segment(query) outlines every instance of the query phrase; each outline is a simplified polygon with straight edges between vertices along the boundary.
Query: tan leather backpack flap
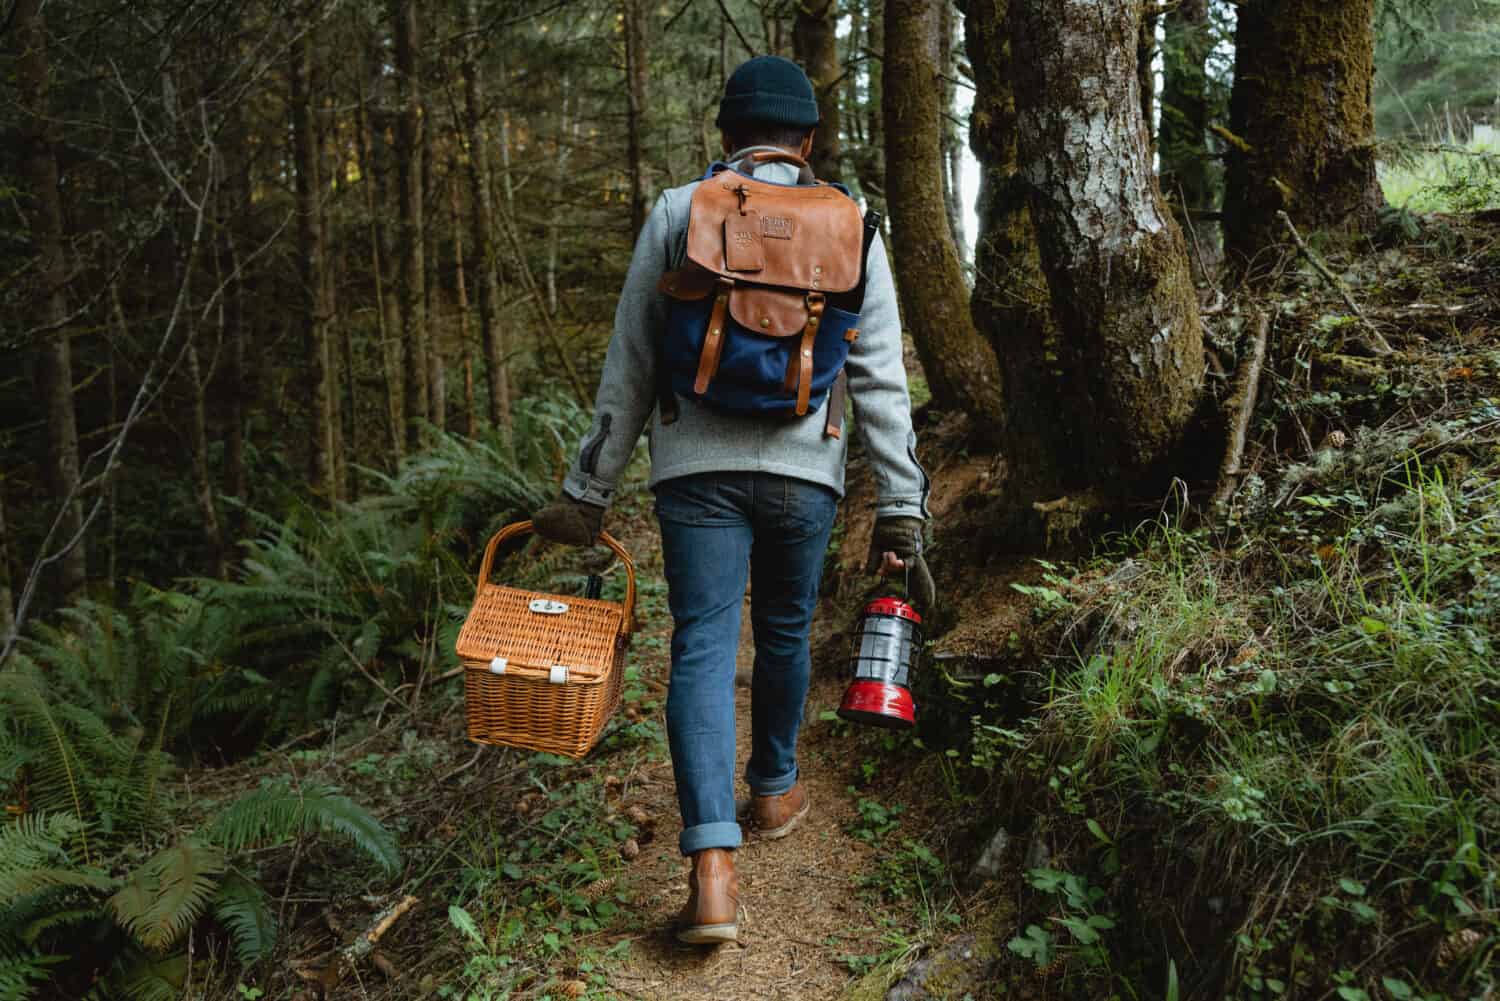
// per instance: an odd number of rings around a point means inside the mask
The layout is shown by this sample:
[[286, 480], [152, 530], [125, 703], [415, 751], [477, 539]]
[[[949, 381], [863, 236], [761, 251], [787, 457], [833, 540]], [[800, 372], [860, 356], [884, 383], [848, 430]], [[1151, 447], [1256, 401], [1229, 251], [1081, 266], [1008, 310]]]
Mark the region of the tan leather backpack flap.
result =
[[[740, 281], [806, 292], [837, 293], [851, 290], [859, 281], [861, 268], [862, 220], [857, 203], [831, 186], [788, 186], [759, 181], [732, 171], [724, 171], [698, 185], [691, 202], [687, 254], [689, 260], [712, 273]], [[781, 333], [780, 308], [735, 302], [734, 318], [750, 329]]]

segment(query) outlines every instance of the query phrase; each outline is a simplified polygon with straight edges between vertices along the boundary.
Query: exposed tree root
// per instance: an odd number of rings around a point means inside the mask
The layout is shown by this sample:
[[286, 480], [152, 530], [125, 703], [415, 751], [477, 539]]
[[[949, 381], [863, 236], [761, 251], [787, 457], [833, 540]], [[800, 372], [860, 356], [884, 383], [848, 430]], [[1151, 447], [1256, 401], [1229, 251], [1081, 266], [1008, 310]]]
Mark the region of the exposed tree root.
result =
[[1219, 507], [1227, 504], [1237, 485], [1248, 431], [1258, 398], [1258, 389], [1266, 358], [1270, 324], [1269, 316], [1261, 313], [1257, 322], [1250, 352], [1242, 362], [1236, 374], [1234, 389], [1227, 406], [1232, 414], [1226, 449], [1219, 471], [1218, 486], [1214, 496], [1214, 506]]

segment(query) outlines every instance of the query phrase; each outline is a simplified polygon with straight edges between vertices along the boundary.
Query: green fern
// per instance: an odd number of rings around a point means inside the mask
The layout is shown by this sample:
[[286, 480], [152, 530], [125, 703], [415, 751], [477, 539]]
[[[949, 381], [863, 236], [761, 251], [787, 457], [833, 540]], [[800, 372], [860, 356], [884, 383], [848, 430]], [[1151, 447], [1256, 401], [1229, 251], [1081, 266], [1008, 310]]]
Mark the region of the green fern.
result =
[[305, 785], [294, 789], [286, 779], [267, 779], [257, 790], [242, 797], [220, 812], [207, 833], [211, 840], [233, 853], [252, 846], [282, 844], [302, 835], [314, 833], [337, 833], [349, 838], [355, 846], [392, 874], [400, 868], [399, 853], [394, 837], [370, 814], [331, 786]]
[[187, 957], [182, 954], [159, 958], [143, 954], [127, 954], [118, 961], [109, 981], [116, 989], [107, 996], [113, 998], [122, 994], [131, 1001], [178, 1001], [182, 997], [188, 971]]
[[0, 943], [0, 1001], [27, 1001], [34, 997], [37, 987], [49, 977], [48, 967], [57, 963], [58, 957], [46, 956], [35, 950], [28, 950], [9, 954]]
[[49, 816], [35, 815], [22, 817], [0, 829], [0, 907], [9, 910], [35, 894], [57, 887], [71, 887], [96, 890], [111, 890], [115, 884], [102, 872], [69, 864], [70, 847], [80, 847], [86, 834], [86, 825], [72, 814], [56, 814]]
[[110, 898], [109, 905], [118, 922], [149, 950], [162, 951], [173, 945], [204, 911], [227, 867], [223, 852], [215, 846], [188, 839], [159, 852], [129, 875], [124, 886]]
[[274, 944], [276, 933], [275, 915], [271, 911], [267, 896], [256, 884], [236, 873], [232, 873], [223, 881], [211, 905], [213, 916], [229, 930], [233, 938], [236, 956], [244, 965], [251, 965], [267, 954]]

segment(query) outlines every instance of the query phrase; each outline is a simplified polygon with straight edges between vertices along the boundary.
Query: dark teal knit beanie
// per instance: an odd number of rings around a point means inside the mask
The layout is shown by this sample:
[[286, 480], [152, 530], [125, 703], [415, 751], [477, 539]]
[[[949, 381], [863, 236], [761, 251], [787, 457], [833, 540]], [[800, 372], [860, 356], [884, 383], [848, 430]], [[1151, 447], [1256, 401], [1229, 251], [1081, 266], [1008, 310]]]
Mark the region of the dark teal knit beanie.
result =
[[727, 80], [715, 124], [722, 129], [749, 122], [775, 124], [809, 129], [817, 125], [820, 119], [813, 87], [808, 77], [796, 63], [782, 57], [767, 55], [753, 58], [740, 65]]

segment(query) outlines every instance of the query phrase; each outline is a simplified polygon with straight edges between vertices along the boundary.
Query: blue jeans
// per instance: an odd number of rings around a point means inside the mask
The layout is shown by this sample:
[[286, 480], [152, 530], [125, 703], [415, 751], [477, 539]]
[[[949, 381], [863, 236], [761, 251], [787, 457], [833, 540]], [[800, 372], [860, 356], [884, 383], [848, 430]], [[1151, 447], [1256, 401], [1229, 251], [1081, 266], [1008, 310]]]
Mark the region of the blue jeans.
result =
[[734, 684], [741, 613], [748, 568], [752, 585], [751, 610], [755, 649], [752, 689], [752, 749], [744, 777], [755, 795], [785, 793], [797, 781], [796, 746], [810, 675], [809, 633], [824, 557], [838, 501], [835, 491], [819, 484], [768, 473], [726, 472], [694, 475], [660, 482], [655, 489], [674, 630], [667, 724], [683, 830], [679, 846], [685, 855], [709, 848], [738, 848], [741, 842], [733, 789], [736, 756]]

